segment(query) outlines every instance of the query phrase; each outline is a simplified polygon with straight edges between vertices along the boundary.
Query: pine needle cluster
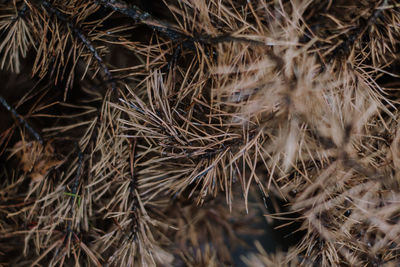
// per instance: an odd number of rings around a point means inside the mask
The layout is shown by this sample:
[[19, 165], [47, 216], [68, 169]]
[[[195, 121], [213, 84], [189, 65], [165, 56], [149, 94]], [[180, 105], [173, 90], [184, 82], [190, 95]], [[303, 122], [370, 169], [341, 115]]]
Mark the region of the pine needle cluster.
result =
[[256, 236], [261, 233], [259, 210], [264, 213], [266, 221], [284, 231], [292, 225], [300, 225], [294, 231], [303, 235], [288, 248], [269, 253], [257, 242], [257, 252], [241, 254], [242, 263], [248, 266], [394, 266], [399, 264], [400, 173], [399, 90], [400, 4], [392, 0], [292, 0], [251, 1], [215, 0], [166, 0], [151, 4], [141, 1], [114, 0], [66, 1], [40, 0], [2, 0], [0, 4], [0, 75], [5, 82], [0, 90], [1, 117], [0, 134], [1, 172], [0, 187], [0, 265], [9, 266], [228, 266], [237, 264], [234, 251], [237, 247], [246, 246], [242, 236]]

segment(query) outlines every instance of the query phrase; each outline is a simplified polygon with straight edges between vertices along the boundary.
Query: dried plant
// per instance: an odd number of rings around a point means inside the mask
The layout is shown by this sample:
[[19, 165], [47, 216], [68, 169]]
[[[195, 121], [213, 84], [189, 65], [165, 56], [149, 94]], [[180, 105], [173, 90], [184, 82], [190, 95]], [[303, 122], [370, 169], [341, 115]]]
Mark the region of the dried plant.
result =
[[235, 246], [247, 247], [241, 237], [260, 233], [254, 223], [260, 218], [253, 198], [261, 198], [268, 222], [288, 221], [281, 228], [297, 223], [302, 226], [294, 231], [305, 233], [287, 251], [267, 252], [257, 243], [258, 253], [242, 254], [242, 261], [249, 266], [342, 266], [395, 265], [399, 264], [399, 149], [398, 112], [400, 16], [400, 5], [393, 0], [356, 1], [288, 0], [266, 1], [201, 0], [161, 1], [152, 5], [144, 1], [100, 0], [95, 1], [3, 0], [0, 4], [0, 74], [10, 81], [0, 91], [1, 116], [5, 118], [0, 137], [1, 154], [0, 213], [0, 262], [6, 266], [226, 266], [235, 265]]

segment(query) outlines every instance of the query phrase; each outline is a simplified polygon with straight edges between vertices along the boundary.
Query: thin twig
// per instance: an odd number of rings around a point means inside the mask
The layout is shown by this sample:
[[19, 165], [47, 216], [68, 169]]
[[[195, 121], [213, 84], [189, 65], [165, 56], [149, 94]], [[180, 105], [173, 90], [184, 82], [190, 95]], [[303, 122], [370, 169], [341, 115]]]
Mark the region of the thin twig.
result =
[[143, 11], [135, 5], [130, 5], [122, 1], [116, 0], [99, 0], [98, 3], [105, 7], [110, 8], [115, 11], [123, 14], [133, 19], [137, 22], [143, 23], [143, 24], [175, 41], [183, 41], [196, 43], [209, 44], [214, 44], [228, 42], [237, 42], [260, 46], [269, 46], [263, 42], [249, 39], [241, 37], [235, 37], [228, 34], [213, 37], [208, 35], [197, 36], [193, 37], [179, 31], [173, 24], [157, 19], [147, 12]]
[[[75, 202], [75, 198], [77, 197], [78, 188], [82, 171], [83, 159], [83, 153], [80, 148], [78, 144], [76, 144], [77, 149], [78, 153], [78, 161], [77, 163], [78, 165], [74, 179], [74, 183], [73, 183], [71, 191], [68, 195], [71, 196], [72, 201], [71, 202], [73, 206]], [[66, 238], [67, 240], [70, 236], [72, 232], [72, 220], [68, 221], [66, 233]], [[71, 211], [72, 214], [74, 209], [74, 208], [72, 206]]]
[[107, 81], [111, 83], [111, 86], [113, 90], [116, 88], [116, 84], [112, 75], [105, 63], [93, 45], [91, 41], [81, 29], [71, 21], [71, 19], [67, 17], [57, 9], [53, 7], [53, 5], [47, 1], [41, 0], [41, 4], [44, 8], [50, 15], [54, 15], [70, 29], [76, 37], [82, 41], [82, 42], [91, 53], [94, 57], [100, 66], [103, 70], [104, 74], [106, 75]]
[[130, 195], [131, 193], [133, 203], [132, 204], [132, 214], [134, 225], [133, 224], [133, 229], [130, 234], [129, 237], [130, 238], [136, 239], [136, 235], [138, 227], [138, 219], [136, 211], [137, 203], [136, 194], [137, 182], [135, 170], [136, 162], [135, 160], [136, 150], [137, 139], [135, 137], [132, 144], [132, 142], [129, 143], [129, 150], [130, 172], [131, 177], [130, 190]]
[[135, 159], [137, 139], [135, 138], [134, 137], [134, 141], [129, 144], [130, 152], [129, 151], [130, 157], [130, 171], [131, 177], [130, 192], [133, 193], [136, 187], [137, 181], [136, 182], [135, 167]]
[[79, 179], [81, 175], [82, 171], [83, 156], [83, 152], [80, 150], [79, 145], [77, 145], [78, 155], [78, 166], [76, 174], [74, 179], [74, 183], [71, 192], [73, 195], [72, 197], [73, 201], [76, 195], [79, 183]]
[[43, 145], [44, 144], [44, 140], [38, 132], [13, 108], [1, 95], [0, 97], [0, 103], [10, 112], [14, 115], [19, 122], [20, 123], [33, 135], [33, 137]]

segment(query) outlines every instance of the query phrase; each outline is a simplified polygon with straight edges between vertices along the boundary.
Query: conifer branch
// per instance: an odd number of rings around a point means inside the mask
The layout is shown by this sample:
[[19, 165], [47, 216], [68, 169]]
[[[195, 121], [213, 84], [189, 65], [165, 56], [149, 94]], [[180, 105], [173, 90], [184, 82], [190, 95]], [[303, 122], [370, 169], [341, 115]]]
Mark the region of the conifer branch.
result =
[[1, 95], [0, 98], [0, 102], [3, 106], [5, 108], [10, 112], [12, 113], [15, 118], [19, 121], [19, 123], [23, 125], [33, 137], [43, 145], [44, 144], [44, 140], [40, 134], [20, 115]]
[[367, 32], [370, 27], [375, 24], [376, 20], [380, 17], [384, 10], [383, 7], [387, 6], [389, 2], [389, 0], [381, 0], [381, 3], [374, 7], [372, 12], [370, 16], [368, 18], [364, 26], [360, 27], [355, 33], [349, 35], [345, 41], [335, 50], [340, 51], [338, 52], [343, 51], [343, 50], [347, 52], [347, 54], [351, 54], [352, 51], [356, 42], [361, 39], [365, 32]]
[[40, 0], [40, 2], [43, 7], [49, 14], [49, 15], [53, 15], [57, 17], [68, 29], [72, 31], [76, 38], [80, 39], [85, 46], [90, 52], [98, 63], [101, 68], [106, 76], [107, 82], [111, 83], [111, 87], [113, 91], [116, 87], [116, 84], [112, 75], [104, 61], [94, 46], [91, 41], [86, 35], [71, 19], [66, 16], [56, 8], [49, 2], [45, 0]]
[[209, 44], [207, 45], [229, 42], [233, 42], [244, 43], [252, 45], [261, 46], [268, 46], [263, 42], [249, 39], [241, 37], [235, 37], [229, 34], [222, 35], [213, 37], [208, 35], [190, 36], [176, 29], [176, 26], [172, 24], [158, 19], [152, 16], [150, 13], [143, 11], [138, 7], [134, 5], [130, 5], [122, 0], [98, 0], [99, 3], [104, 6], [127, 16], [131, 18], [137, 22], [139, 22], [147, 26], [174, 41], [183, 42], [187, 42], [205, 44]]

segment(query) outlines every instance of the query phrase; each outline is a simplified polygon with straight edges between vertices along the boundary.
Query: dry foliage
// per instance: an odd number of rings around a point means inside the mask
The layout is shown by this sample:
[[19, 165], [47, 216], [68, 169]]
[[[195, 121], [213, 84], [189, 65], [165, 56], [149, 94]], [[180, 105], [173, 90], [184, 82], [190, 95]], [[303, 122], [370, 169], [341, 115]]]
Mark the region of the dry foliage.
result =
[[[0, 68], [11, 75], [30, 76], [18, 102], [0, 95], [0, 100], [14, 124], [5, 126], [0, 138], [5, 163], [0, 190], [0, 262], [5, 265], [56, 266], [221, 266], [234, 264], [232, 253], [234, 244], [241, 245], [240, 234], [254, 234], [253, 224], [257, 219], [257, 208], [251, 204], [251, 196], [257, 195], [265, 202], [268, 221], [287, 219], [285, 209], [298, 215], [287, 222], [300, 222], [304, 236], [288, 250], [269, 254], [257, 243], [258, 253], [243, 255], [243, 262], [249, 266], [359, 266], [399, 264], [400, 212], [400, 133], [398, 129], [400, 5], [392, 0], [325, 1], [321, 0], [266, 1], [200, 0], [165, 1], [156, 4], [163, 14], [142, 9], [144, 1], [103, 0], [89, 1], [14, 0], [0, 2]], [[21, 86], [15, 81], [1, 91], [8, 95]], [[18, 256], [8, 260], [6, 254]]]
[[43, 180], [47, 175], [49, 173], [50, 169], [60, 165], [62, 162], [62, 160], [58, 160], [54, 158], [55, 152], [50, 142], [44, 147], [37, 141], [33, 141], [29, 143], [24, 143], [22, 140], [14, 145], [14, 150], [11, 155], [16, 154], [20, 161], [21, 165], [21, 170], [29, 174], [30, 178], [35, 182], [39, 182]]

